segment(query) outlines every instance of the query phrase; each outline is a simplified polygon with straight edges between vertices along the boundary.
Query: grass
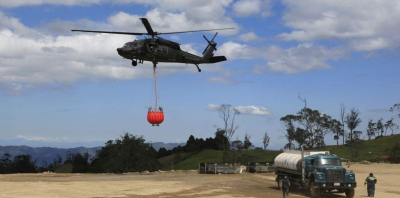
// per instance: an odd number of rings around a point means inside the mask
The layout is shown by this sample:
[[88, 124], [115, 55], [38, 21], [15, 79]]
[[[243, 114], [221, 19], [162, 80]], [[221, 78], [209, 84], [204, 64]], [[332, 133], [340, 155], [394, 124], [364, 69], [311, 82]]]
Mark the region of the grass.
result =
[[56, 168], [55, 171], [57, 173], [72, 173], [73, 166], [71, 165], [73, 164], [65, 164], [63, 165], [62, 165]]
[[[197, 169], [199, 163], [220, 163], [224, 162], [224, 151], [212, 150], [205, 150], [190, 154], [184, 154], [189, 156], [185, 159], [177, 163], [174, 163], [174, 170], [190, 170]], [[236, 159], [228, 161], [235, 162], [239, 162], [243, 164], [247, 162], [271, 162], [281, 151], [269, 151], [251, 150], [246, 151], [233, 151], [229, 152], [229, 159]], [[171, 163], [173, 158], [174, 160], [174, 156], [166, 156], [157, 160], [164, 166], [163, 170], [172, 170]], [[170, 163], [164, 163], [168, 161]]]
[[[174, 155], [166, 156], [157, 160], [162, 164], [163, 170], [172, 170], [171, 163], [173, 161], [178, 161], [180, 162], [174, 163], [174, 170], [190, 170], [197, 169], [199, 163], [220, 163], [224, 162], [224, 151], [212, 150], [204, 150], [199, 152], [189, 153], [184, 153], [179, 156]], [[361, 144], [358, 160], [367, 160], [372, 162], [377, 161], [382, 161], [381, 156], [386, 155], [386, 150], [392, 148], [396, 142], [400, 142], [400, 134], [390, 136], [386, 136], [371, 140], [363, 141], [362, 146]], [[283, 151], [273, 151], [251, 150], [246, 151], [229, 151], [229, 158], [231, 162], [239, 162], [244, 165], [247, 162], [272, 162], [275, 157]], [[351, 158], [352, 152], [352, 147], [345, 145], [333, 145], [315, 149], [316, 150], [328, 150], [331, 154], [335, 154], [342, 158]], [[180, 160], [176, 159], [180, 157]]]
[[[396, 142], [400, 142], [400, 134], [398, 134], [394, 135], [384, 136], [377, 139], [363, 141], [363, 142], [360, 148], [360, 153], [358, 159], [360, 160], [377, 161], [375, 160], [382, 161], [381, 156], [386, 155], [386, 150], [392, 148], [395, 144]], [[342, 158], [351, 158], [352, 153], [352, 148], [349, 146], [344, 145], [346, 146], [341, 145], [337, 146], [333, 146], [328, 146], [318, 149], [321, 150], [326, 150], [330, 151], [331, 154], [335, 154], [341, 157]]]

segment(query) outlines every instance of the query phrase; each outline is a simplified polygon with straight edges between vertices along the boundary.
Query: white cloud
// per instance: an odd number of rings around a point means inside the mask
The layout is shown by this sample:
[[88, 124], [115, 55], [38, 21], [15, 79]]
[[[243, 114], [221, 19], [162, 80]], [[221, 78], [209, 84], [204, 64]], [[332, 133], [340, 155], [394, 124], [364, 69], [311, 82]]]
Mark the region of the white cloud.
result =
[[[296, 47], [284, 49], [277, 46], [271, 46], [264, 48], [256, 48], [248, 45], [236, 43], [231, 41], [223, 44], [219, 49], [219, 53], [226, 55], [228, 60], [243, 59], [262, 59], [267, 61], [267, 67], [272, 71], [290, 73], [295, 73], [323, 69], [328, 69], [331, 67], [325, 62], [329, 60], [336, 60], [346, 58], [347, 52], [345, 49], [337, 48], [328, 49], [322, 46], [310, 44], [300, 44]], [[262, 71], [259, 65], [258, 67], [258, 72]]]
[[104, 78], [121, 80], [134, 78], [143, 73], [139, 68], [135, 70], [129, 67], [129, 62], [123, 61], [118, 56], [115, 49], [121, 46], [128, 41], [134, 39], [134, 37], [119, 37], [115, 35], [102, 35], [98, 34], [92, 35], [85, 35], [63, 36], [56, 37], [46, 36], [40, 39], [22, 37], [16, 32], [12, 32], [9, 30], [4, 30], [0, 32], [0, 62], [0, 82], [17, 83], [61, 83], [65, 82], [69, 83], [85, 79], [91, 79], [95, 80]]
[[240, 111], [241, 114], [245, 114], [261, 116], [266, 116], [271, 114], [272, 113], [265, 108], [266, 107], [250, 106], [236, 106], [235, 108]]
[[247, 32], [249, 33], [245, 33], [238, 36], [238, 40], [246, 42], [250, 42], [261, 41], [264, 39], [258, 36], [253, 32]]
[[227, 76], [219, 76], [217, 77], [211, 77], [207, 79], [206, 78], [206, 82], [216, 83], [220, 83], [233, 84], [240, 83], [237, 80], [232, 78], [233, 77]]
[[144, 17], [148, 19], [153, 29], [158, 32], [170, 32], [179, 31], [194, 30], [207, 29], [230, 28], [236, 28], [232, 30], [218, 31], [222, 35], [232, 35], [237, 33], [239, 26], [231, 19], [222, 15], [223, 16], [216, 16], [212, 19], [204, 18], [198, 18], [191, 16], [186, 12], [167, 12], [157, 8], [149, 11], [143, 16], [129, 14], [124, 12], [120, 12], [110, 17], [109, 17], [108, 21], [115, 27], [119, 29], [126, 29], [128, 27], [136, 31], [141, 32], [147, 32], [139, 19], [140, 17]]
[[227, 42], [222, 44], [218, 49], [217, 54], [226, 56], [228, 60], [245, 59], [263, 58], [263, 51], [259, 49], [252, 47], [248, 45], [238, 43], [230, 41]]
[[219, 105], [211, 104], [209, 104], [208, 107], [209, 110], [214, 110], [215, 111], [219, 109]]
[[[147, 12], [145, 16], [132, 15], [122, 12], [119, 13], [109, 18], [109, 22], [115, 27], [123, 29], [127, 32], [126, 28], [129, 27], [136, 30], [138, 28], [144, 30], [143, 26], [138, 18], [141, 17], [147, 17], [155, 30], [160, 32], [165, 31], [178, 31], [200, 29], [209, 29], [229, 27], [237, 28], [235, 30], [221, 31], [221, 34], [225, 34], [229, 35], [234, 34], [238, 31], [239, 26], [230, 18], [226, 14], [226, 10], [234, 0], [208, 0], [204, 1], [190, 0], [176, 0], [172, 1], [168, 0], [156, 0], [152, 1], [142, 0], [71, 0], [67, 1], [61, 0], [2, 0], [0, 3], [0, 7], [13, 7], [39, 5], [45, 4], [66, 5], [87, 5], [105, 3], [119, 4], [132, 3], [147, 5], [152, 7], [150, 11]], [[95, 25], [100, 25], [87, 20], [81, 20], [76, 23], [84, 24], [88, 27]], [[64, 26], [59, 26], [56, 28], [63, 29], [74, 25], [74, 23], [68, 22], [64, 22]], [[56, 25], [60, 23], [57, 21]]]
[[342, 59], [346, 57], [346, 50], [338, 48], [327, 49], [322, 46], [317, 46], [310, 44], [301, 44], [296, 47], [285, 49], [276, 46], [272, 46], [267, 49], [265, 57], [267, 61], [267, 66], [271, 71], [291, 73], [296, 73], [300, 72], [316, 70], [321, 69], [328, 69], [331, 67], [325, 61], [331, 60], [335, 60]]
[[[242, 114], [252, 115], [263, 116], [267, 116], [271, 114], [271, 112], [264, 107], [258, 106], [248, 105], [250, 106], [238, 106], [232, 107], [238, 110]], [[209, 104], [208, 107], [209, 110], [217, 111], [219, 109], [219, 105], [211, 104]]]
[[[116, 48], [120, 47], [125, 43], [135, 39], [135, 36], [104, 34], [93, 34], [77, 33], [60, 36], [53, 36], [49, 34], [43, 34], [29, 28], [24, 25], [16, 18], [7, 16], [0, 12], [0, 89], [18, 92], [43, 87], [41, 84], [57, 83], [60, 84], [70, 84], [78, 81], [91, 80], [95, 81], [105, 79], [125, 80], [143, 77], [150, 77], [152, 72], [150, 63], [146, 63], [135, 68], [131, 67], [129, 61], [125, 60], [117, 54]], [[173, 64], [163, 64], [159, 68], [159, 75], [166, 75], [178, 72], [198, 72], [193, 65], [193, 67], [183, 64], [171, 63]], [[195, 54], [199, 54], [195, 49], [193, 44], [184, 44], [180, 47], [185, 51]], [[216, 64], [211, 67], [204, 67], [202, 71], [218, 71], [221, 64]], [[113, 27], [119, 25], [115, 23], [105, 24], [96, 24], [86, 21], [85, 24]], [[61, 27], [64, 23], [57, 25], [55, 21], [51, 27]], [[114, 16], [120, 16], [121, 12], [110, 17], [110, 22]], [[133, 16], [129, 15], [127, 21]], [[139, 20], [141, 28], [143, 26]], [[73, 22], [67, 24], [74, 25]], [[60, 28], [60, 32], [64, 31]]]
[[20, 139], [27, 141], [33, 141], [38, 142], [36, 141], [43, 142], [78, 142], [76, 141], [82, 142], [92, 142], [99, 141], [103, 141], [105, 140], [96, 139], [84, 140], [82, 141], [82, 139], [73, 139], [65, 137], [57, 138], [53, 138], [37, 136], [18, 135], [17, 135], [15, 138]]
[[193, 48], [194, 44], [184, 44], [180, 46], [182, 51], [183, 51], [196, 55], [200, 56], [200, 53], [198, 52]]
[[[218, 10], [218, 14], [215, 13], [208, 13], [209, 9], [214, 9], [212, 8], [205, 7], [206, 11], [190, 11], [184, 10], [177, 12], [166, 11], [165, 8], [155, 8], [150, 10], [144, 15], [137, 15], [124, 12], [119, 12], [112, 15], [107, 19], [107, 23], [102, 23], [93, 21], [86, 19], [82, 19], [75, 21], [62, 21], [58, 20], [45, 24], [41, 28], [41, 30], [52, 33], [63, 34], [70, 34], [72, 29], [85, 29], [102, 30], [117, 31], [140, 32], [147, 32], [139, 18], [144, 17], [148, 19], [154, 31], [161, 32], [169, 32], [197, 30], [206, 29], [233, 28], [236, 29], [218, 31], [220, 35], [235, 35], [239, 30], [239, 25], [230, 18], [224, 15], [224, 8], [222, 7]], [[211, 15], [212, 19], [207, 17], [195, 17], [198, 15], [204, 15], [209, 16]], [[197, 13], [197, 15], [192, 16], [193, 12]], [[178, 35], [172, 35], [176, 38]]]
[[236, 16], [243, 17], [247, 17], [253, 15], [261, 14], [261, 16], [265, 17], [270, 15], [271, 9], [271, 4], [269, 0], [238, 0], [233, 6], [233, 10]]
[[[279, 34], [279, 37], [285, 40], [312, 41], [326, 39], [339, 39], [349, 43], [353, 49], [361, 51], [366, 51], [384, 49], [396, 47], [400, 46], [400, 36], [398, 33], [400, 30], [400, 26], [395, 24], [400, 24], [400, 2], [391, 0], [371, 1], [366, 2], [362, 0], [345, 1], [329, 0], [322, 1], [316, 0], [295, 1], [289, 0], [284, 0], [283, 3], [287, 9], [283, 16], [285, 25], [295, 30], [288, 33]], [[309, 8], [312, 4], [312, 9]]]

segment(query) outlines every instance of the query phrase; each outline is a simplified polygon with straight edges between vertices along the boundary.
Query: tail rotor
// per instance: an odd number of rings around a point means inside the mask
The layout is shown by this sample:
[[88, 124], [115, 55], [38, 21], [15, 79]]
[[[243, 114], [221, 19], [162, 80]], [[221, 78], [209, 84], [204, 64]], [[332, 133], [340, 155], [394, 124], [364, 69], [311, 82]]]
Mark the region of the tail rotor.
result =
[[218, 32], [216, 32], [216, 33], [212, 39], [211, 41], [207, 39], [208, 38], [204, 35], [203, 34], [204, 39], [208, 42], [208, 45], [205, 49], [202, 54], [206, 54], [205, 53], [211, 45], [215, 50], [216, 52], [217, 50], [216, 45], [218, 44], [214, 42], [215, 37], [217, 36]]

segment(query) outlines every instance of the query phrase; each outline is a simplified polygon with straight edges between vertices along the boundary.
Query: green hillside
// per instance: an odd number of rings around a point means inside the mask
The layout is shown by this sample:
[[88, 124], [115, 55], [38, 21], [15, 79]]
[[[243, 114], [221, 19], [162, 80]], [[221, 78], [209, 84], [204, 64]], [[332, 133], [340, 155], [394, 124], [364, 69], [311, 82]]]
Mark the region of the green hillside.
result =
[[[171, 170], [171, 165], [174, 160], [174, 170], [188, 170], [197, 169], [199, 163], [221, 163], [225, 161], [223, 159], [224, 151], [212, 150], [204, 150], [199, 152], [189, 153], [185, 153], [177, 155], [170, 155], [157, 160], [162, 164], [163, 170]], [[372, 162], [377, 161], [382, 161], [381, 156], [386, 155], [386, 150], [393, 147], [396, 142], [400, 142], [400, 134], [390, 136], [385, 136], [377, 139], [364, 141], [363, 142], [360, 148], [360, 152], [358, 160], [367, 160]], [[229, 151], [229, 159], [237, 159], [233, 161], [243, 164], [247, 162], [270, 162], [282, 151], [272, 151], [252, 150], [247, 151]], [[342, 158], [351, 158], [352, 152], [353, 149], [349, 146], [343, 145], [337, 146], [328, 146], [316, 149], [317, 150], [328, 150], [331, 154], [335, 154]]]
[[[376, 160], [381, 161], [381, 156], [386, 155], [386, 150], [391, 148], [395, 145], [396, 141], [400, 143], [400, 134], [395, 134], [397, 135], [388, 136], [384, 136], [377, 139], [363, 141], [363, 142], [360, 148], [360, 153], [358, 158], [359, 160], [378, 161]], [[338, 145], [340, 146], [327, 146], [320, 149], [321, 150], [326, 150], [330, 151], [331, 154], [335, 154], [343, 158], [350, 158], [352, 153], [352, 148], [348, 146]]]
[[[177, 163], [174, 163], [174, 170], [188, 170], [197, 169], [199, 163], [221, 163], [225, 161], [223, 159], [224, 151], [214, 150], [205, 150], [190, 154], [183, 154], [188, 156], [187, 158]], [[251, 150], [246, 151], [233, 151], [229, 152], [229, 159], [237, 159], [233, 162], [239, 162], [243, 164], [247, 162], [255, 161], [260, 162], [268, 162], [273, 161], [274, 157], [280, 153], [280, 151], [273, 151]], [[166, 156], [157, 160], [163, 165], [163, 170], [171, 170], [171, 163], [175, 155], [170, 156]]]

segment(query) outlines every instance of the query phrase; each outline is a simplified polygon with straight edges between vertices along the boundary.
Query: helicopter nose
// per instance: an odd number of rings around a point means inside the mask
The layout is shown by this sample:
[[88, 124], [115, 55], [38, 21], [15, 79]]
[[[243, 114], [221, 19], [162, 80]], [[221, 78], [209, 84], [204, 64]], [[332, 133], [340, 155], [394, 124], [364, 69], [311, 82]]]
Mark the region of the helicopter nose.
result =
[[117, 50], [118, 54], [122, 56], [126, 54], [126, 50], [123, 48], [117, 48]]

